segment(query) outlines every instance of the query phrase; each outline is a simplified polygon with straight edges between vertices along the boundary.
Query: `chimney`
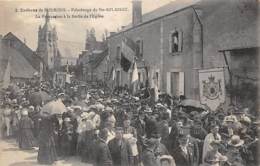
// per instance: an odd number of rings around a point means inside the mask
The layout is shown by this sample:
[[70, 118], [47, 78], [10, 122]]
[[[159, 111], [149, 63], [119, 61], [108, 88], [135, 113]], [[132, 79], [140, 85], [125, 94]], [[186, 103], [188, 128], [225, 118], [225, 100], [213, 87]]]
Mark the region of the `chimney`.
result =
[[133, 0], [132, 3], [132, 25], [135, 26], [141, 23], [142, 21], [142, 1], [140, 0]]

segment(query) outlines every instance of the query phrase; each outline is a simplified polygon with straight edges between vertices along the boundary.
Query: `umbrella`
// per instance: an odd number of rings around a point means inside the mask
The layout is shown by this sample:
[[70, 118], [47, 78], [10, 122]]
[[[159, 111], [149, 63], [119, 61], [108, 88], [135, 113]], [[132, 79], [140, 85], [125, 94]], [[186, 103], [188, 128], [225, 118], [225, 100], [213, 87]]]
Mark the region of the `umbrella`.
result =
[[55, 100], [57, 101], [52, 101], [43, 106], [42, 111], [41, 109], [41, 114], [46, 116], [47, 115], [61, 114], [67, 111], [67, 109], [64, 104], [63, 104], [61, 100]]
[[30, 104], [34, 106], [38, 105], [42, 105], [42, 102], [47, 102], [45, 101], [51, 100], [50, 94], [49, 96], [46, 92], [42, 91], [39, 91], [41, 92], [36, 92], [30, 95], [29, 100]]
[[206, 110], [206, 107], [200, 103], [200, 101], [190, 99], [186, 99], [181, 102], [181, 106], [188, 107], [194, 107], [200, 109]]

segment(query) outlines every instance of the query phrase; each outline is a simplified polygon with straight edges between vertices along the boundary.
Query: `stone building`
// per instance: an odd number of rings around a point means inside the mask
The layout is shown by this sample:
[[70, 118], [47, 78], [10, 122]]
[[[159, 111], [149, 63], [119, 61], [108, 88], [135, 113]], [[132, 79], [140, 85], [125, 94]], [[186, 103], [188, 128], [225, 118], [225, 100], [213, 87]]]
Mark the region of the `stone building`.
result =
[[[136, 42], [138, 53], [141, 57], [138, 61], [139, 81], [142, 82], [149, 79], [150, 84], [156, 83], [160, 90], [174, 96], [184, 95], [188, 98], [199, 100], [199, 89], [198, 70], [212, 68], [224, 68], [226, 81], [228, 85], [230, 76], [228, 70], [228, 66], [223, 55], [220, 51], [224, 49], [238, 47], [242, 48], [253, 47], [258, 47], [255, 34], [258, 34], [257, 29], [257, 5], [255, 0], [221, 0], [217, 1], [203, 0], [182, 0], [173, 1], [168, 4], [146, 14], [142, 14], [141, 0], [133, 0], [133, 12], [132, 23], [124, 27], [118, 33], [112, 33], [108, 38], [108, 44], [110, 60], [110, 67], [116, 66], [116, 85], [122, 85], [129, 84], [131, 71], [127, 72], [123, 71], [120, 64], [121, 45], [124, 35]], [[148, 78], [145, 70], [149, 70]], [[226, 59], [231, 60], [230, 55]]]
[[77, 61], [77, 65], [82, 69], [81, 80], [89, 82], [90, 81], [104, 80], [104, 72], [106, 72], [108, 68], [109, 67], [100, 64], [106, 63], [103, 61], [107, 55], [107, 42], [105, 38], [101, 41], [96, 40], [95, 29], [93, 28], [89, 29], [91, 30], [87, 30], [85, 49], [79, 56], [78, 60]]
[[58, 47], [58, 42], [57, 44], [58, 38], [56, 28], [51, 25], [48, 10], [45, 17], [45, 23], [43, 26], [39, 26], [38, 37], [38, 44], [36, 52], [37, 52], [38, 56], [39, 56], [43, 59], [44, 63], [44, 67], [45, 71], [50, 70], [54, 70], [59, 68], [61, 64], [61, 56]]
[[0, 57], [0, 88], [7, 88], [10, 84], [19, 82], [19, 83], [23, 82], [24, 83], [35, 78], [35, 74], [38, 73], [37, 76], [40, 76], [42, 63], [41, 59], [37, 56], [35, 52], [31, 50], [28, 46], [12, 33], [10, 32], [4, 36], [0, 36], [0, 48], [1, 52]]

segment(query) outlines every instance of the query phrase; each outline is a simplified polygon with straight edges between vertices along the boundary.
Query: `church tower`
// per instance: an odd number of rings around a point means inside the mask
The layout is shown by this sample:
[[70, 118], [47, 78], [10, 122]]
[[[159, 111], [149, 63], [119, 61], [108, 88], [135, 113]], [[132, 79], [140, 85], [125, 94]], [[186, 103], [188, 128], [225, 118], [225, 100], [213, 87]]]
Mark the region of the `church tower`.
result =
[[58, 53], [58, 47], [57, 42], [58, 38], [57, 35], [56, 28], [51, 26], [49, 13], [47, 10], [45, 18], [45, 23], [43, 26], [39, 26], [38, 35], [38, 41], [37, 54], [43, 59], [44, 63], [44, 69], [47, 70], [57, 69], [60, 65], [60, 56]]

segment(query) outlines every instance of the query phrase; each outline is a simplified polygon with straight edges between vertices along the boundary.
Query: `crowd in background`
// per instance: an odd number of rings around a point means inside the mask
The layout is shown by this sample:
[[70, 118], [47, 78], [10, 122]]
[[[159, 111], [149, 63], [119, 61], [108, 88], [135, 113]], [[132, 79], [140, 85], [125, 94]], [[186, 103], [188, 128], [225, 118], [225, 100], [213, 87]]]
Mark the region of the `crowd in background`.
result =
[[[83, 86], [75, 85], [65, 90], [56, 88], [45, 82], [38, 85], [26, 84], [7, 89], [1, 92], [1, 136], [5, 138], [15, 138], [20, 149], [25, 150], [39, 147], [37, 161], [42, 164], [51, 164], [60, 159], [72, 156], [80, 156], [82, 162], [90, 163], [97, 166], [159, 166], [163, 165], [176, 166], [249, 166], [257, 165], [258, 155], [257, 149], [258, 145], [257, 133], [259, 132], [259, 121], [256, 114], [252, 114], [250, 108], [238, 108], [234, 106], [214, 112], [201, 108], [197, 108], [181, 104], [185, 97], [183, 96], [177, 99], [172, 98], [166, 94], [160, 96], [158, 102], [152, 102], [149, 90], [145, 89], [136, 96], [130, 95], [125, 87], [112, 92], [108, 92], [99, 87]], [[45, 105], [51, 102], [57, 102], [56, 113], [43, 112]]]

